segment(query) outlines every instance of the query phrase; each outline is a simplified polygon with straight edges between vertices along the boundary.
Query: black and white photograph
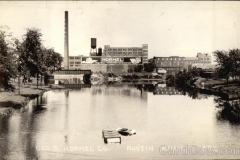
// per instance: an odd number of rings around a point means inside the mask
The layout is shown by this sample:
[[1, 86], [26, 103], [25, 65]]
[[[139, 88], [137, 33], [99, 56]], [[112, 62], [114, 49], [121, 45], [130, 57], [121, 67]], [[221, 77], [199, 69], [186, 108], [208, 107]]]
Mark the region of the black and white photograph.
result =
[[0, 159], [7, 160], [27, 160], [56, 159], [69, 160], [74, 159], [93, 160], [127, 160], [196, 159], [240, 159], [240, 1], [234, 1], [0, 1]]

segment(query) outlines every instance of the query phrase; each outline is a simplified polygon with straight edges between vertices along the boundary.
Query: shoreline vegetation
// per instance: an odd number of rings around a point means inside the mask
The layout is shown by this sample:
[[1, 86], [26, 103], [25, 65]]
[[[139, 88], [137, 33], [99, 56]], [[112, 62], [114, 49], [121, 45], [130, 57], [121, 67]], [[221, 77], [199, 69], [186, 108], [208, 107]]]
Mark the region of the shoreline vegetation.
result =
[[12, 114], [14, 108], [15, 109], [19, 109], [23, 107], [31, 100], [37, 97], [42, 95], [45, 92], [50, 90], [51, 89], [50, 87], [45, 85], [40, 86], [39, 85], [37, 89], [37, 85], [35, 83], [21, 84], [20, 90], [20, 94], [18, 94], [18, 84], [14, 82], [11, 84], [16, 88], [13, 92], [9, 92], [3, 91], [5, 92], [0, 92], [0, 114], [4, 114], [2, 115], [8, 114]]
[[[29, 100], [34, 98], [42, 94], [46, 91], [51, 89], [45, 86], [40, 86], [39, 82], [41, 83], [46, 81], [49, 77], [53, 71], [61, 69], [61, 65], [64, 58], [52, 48], [49, 48], [43, 45], [42, 34], [40, 29], [34, 28], [27, 28], [25, 34], [20, 38], [13, 37], [12, 33], [8, 26], [0, 26], [0, 113], [5, 112], [7, 107], [7, 112], [11, 113], [11, 108], [20, 108], [24, 106]], [[19, 95], [18, 88], [18, 83], [21, 85]], [[32, 79], [36, 79], [36, 84], [31, 82]], [[19, 82], [14, 82], [17, 80]]]

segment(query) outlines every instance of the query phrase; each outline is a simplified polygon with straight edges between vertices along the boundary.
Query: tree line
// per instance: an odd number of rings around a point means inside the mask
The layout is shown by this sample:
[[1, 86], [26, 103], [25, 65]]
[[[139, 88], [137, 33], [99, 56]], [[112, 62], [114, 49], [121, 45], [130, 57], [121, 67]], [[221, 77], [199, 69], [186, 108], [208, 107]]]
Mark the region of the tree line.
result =
[[216, 72], [215, 72], [217, 77], [220, 78], [226, 79], [227, 83], [228, 82], [230, 77], [232, 77], [233, 80], [235, 80], [239, 79], [240, 73], [240, 50], [238, 49], [232, 49], [228, 51], [220, 51], [218, 50], [214, 52], [214, 54], [216, 58], [217, 65]]
[[14, 90], [14, 86], [11, 83], [11, 79], [21, 77], [24, 83], [31, 80], [32, 77], [37, 78], [37, 88], [39, 79], [42, 83], [43, 77], [48, 76], [48, 71], [52, 72], [52, 71], [61, 69], [61, 64], [64, 58], [52, 48], [47, 48], [43, 46], [42, 34], [39, 29], [34, 28], [26, 29], [26, 34], [23, 35], [21, 40], [13, 37], [6, 31], [0, 30], [0, 88], [6, 90]]

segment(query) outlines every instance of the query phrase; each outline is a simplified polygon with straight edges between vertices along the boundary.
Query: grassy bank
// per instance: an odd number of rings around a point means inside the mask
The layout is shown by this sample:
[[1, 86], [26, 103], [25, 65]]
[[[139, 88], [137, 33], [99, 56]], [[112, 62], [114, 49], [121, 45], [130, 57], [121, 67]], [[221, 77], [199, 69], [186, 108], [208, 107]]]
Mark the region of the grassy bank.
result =
[[4, 91], [0, 92], [0, 114], [7, 112], [8, 112], [9, 108], [11, 110], [12, 108], [17, 109], [22, 107], [28, 103], [28, 101], [42, 94], [46, 91], [50, 90], [51, 89], [47, 86], [40, 86], [37, 88], [36, 84], [32, 83], [33, 84], [21, 84], [20, 90], [20, 94], [18, 94], [19, 92], [18, 87], [16, 83], [13, 83], [13, 84], [16, 88], [14, 92], [6, 92]]
[[227, 98], [231, 99], [232, 98], [240, 98], [240, 81], [231, 81], [227, 83], [225, 80], [217, 79], [219, 80], [208, 79], [202, 78], [198, 78], [198, 79], [195, 83], [198, 88], [203, 89], [209, 90], [216, 93], [221, 93], [227, 95]]

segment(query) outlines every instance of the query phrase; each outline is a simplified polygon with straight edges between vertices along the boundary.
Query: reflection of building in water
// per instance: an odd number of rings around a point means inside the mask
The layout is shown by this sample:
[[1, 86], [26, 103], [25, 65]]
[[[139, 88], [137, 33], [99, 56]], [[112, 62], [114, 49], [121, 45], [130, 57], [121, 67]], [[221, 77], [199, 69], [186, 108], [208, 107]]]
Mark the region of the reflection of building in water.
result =
[[125, 96], [129, 96], [135, 98], [140, 98], [144, 100], [146, 100], [148, 99], [148, 95], [147, 92], [142, 89], [143, 90], [141, 90], [137, 88], [133, 85], [117, 84], [113, 84], [108, 86], [104, 85], [96, 85], [91, 87], [91, 91], [92, 95], [103, 95], [101, 94], [108, 95], [112, 95]]
[[164, 95], [183, 95], [183, 93], [179, 91], [174, 87], [155, 87], [154, 92], [153, 90], [153, 94]]
[[63, 77], [63, 78], [55, 80], [55, 84], [84, 84], [83, 79], [84, 78], [75, 78], [71, 77], [67, 78]]
[[153, 94], [156, 95], [186, 95], [192, 98], [193, 99], [207, 99], [210, 95], [199, 92], [199, 90], [195, 88], [185, 87], [185, 88], [167, 87], [163, 85], [159, 86], [155, 86], [154, 91], [153, 89]]
[[91, 84], [61, 84], [61, 86], [62, 86], [66, 89], [78, 89], [87, 88], [91, 88]]
[[61, 70], [57, 71], [54, 71], [53, 73], [55, 84], [83, 84], [84, 75], [90, 75], [91, 73], [91, 71], [89, 70]]

